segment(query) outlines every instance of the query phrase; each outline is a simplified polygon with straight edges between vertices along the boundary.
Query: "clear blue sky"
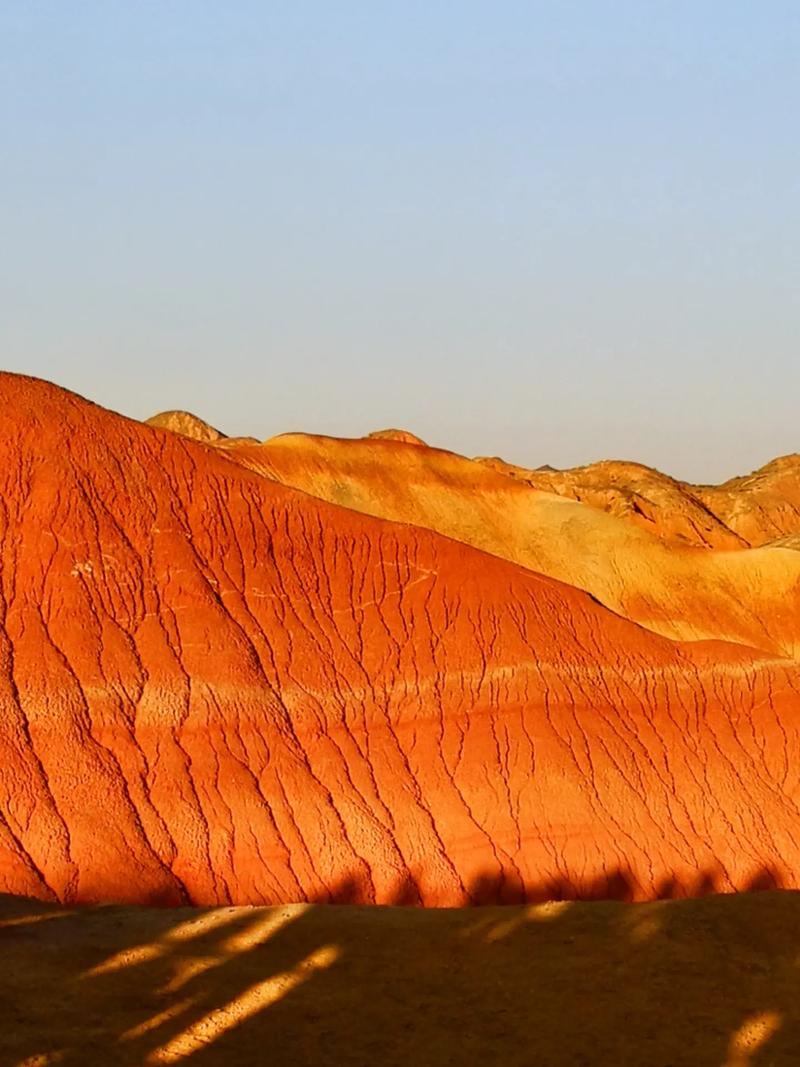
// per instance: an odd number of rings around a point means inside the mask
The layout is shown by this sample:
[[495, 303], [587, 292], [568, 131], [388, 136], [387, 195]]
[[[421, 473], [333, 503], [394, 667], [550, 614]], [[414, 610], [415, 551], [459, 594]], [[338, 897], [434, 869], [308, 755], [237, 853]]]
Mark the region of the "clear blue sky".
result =
[[795, 2], [652, 2], [317, 2], [129, 0], [0, 0], [0, 362], [6, 368], [45, 376], [136, 418], [170, 406], [192, 409], [228, 432], [267, 436], [294, 428], [350, 436], [394, 424], [467, 454], [500, 454], [517, 463], [567, 465], [604, 457], [636, 458], [698, 481], [726, 478], [800, 446], [800, 5]]

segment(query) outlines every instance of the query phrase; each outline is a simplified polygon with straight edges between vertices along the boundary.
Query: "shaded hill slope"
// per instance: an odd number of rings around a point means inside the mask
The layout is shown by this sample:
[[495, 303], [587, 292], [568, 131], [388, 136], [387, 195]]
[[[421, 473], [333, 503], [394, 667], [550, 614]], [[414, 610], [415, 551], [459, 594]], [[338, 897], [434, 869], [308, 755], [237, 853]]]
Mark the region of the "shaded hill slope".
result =
[[47, 1062], [69, 1067], [182, 1063], [244, 1067], [260, 1065], [381, 1065], [502, 1064], [514, 1067], [610, 1064], [631, 1067], [793, 1067], [800, 1059], [800, 975], [796, 948], [800, 934], [800, 901], [795, 893], [760, 893], [630, 905], [594, 902], [464, 910], [308, 906], [216, 910], [107, 908], [70, 910], [0, 897], [0, 931], [5, 961], [0, 973], [0, 1063], [30, 1067]]

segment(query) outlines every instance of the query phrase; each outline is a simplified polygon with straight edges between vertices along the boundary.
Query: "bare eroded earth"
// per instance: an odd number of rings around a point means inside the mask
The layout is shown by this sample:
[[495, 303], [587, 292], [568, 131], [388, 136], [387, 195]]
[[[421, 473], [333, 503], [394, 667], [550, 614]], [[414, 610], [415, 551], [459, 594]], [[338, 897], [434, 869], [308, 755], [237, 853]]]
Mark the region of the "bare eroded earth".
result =
[[76, 911], [7, 897], [0, 902], [0, 1062], [6, 1067], [95, 1067], [181, 1063], [227, 1065], [385, 1065], [502, 1064], [511, 1067], [609, 1064], [660, 1067], [786, 1067], [800, 1063], [800, 899], [795, 893], [769, 892], [644, 903], [580, 902], [454, 910], [318, 905], [200, 910], [106, 907]]

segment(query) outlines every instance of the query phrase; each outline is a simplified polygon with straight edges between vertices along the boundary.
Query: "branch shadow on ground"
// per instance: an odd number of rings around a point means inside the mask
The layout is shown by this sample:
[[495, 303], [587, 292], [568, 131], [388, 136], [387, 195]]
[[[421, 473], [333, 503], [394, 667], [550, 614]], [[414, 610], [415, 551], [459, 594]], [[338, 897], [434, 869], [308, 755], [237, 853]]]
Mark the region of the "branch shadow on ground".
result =
[[[109, 906], [72, 910], [12, 897], [0, 897], [0, 1065], [189, 1064], [193, 1065], [412, 1064], [629, 1064], [746, 1067], [800, 1063], [800, 894], [781, 891], [714, 896], [714, 876], [702, 873], [693, 887], [664, 882], [661, 901], [629, 905], [633, 880], [619, 869], [581, 893], [593, 903], [567, 901], [565, 886], [529, 887], [526, 898], [552, 902], [496, 906], [498, 881], [487, 875], [470, 886], [472, 900], [488, 902], [481, 908], [430, 910], [406, 907], [292, 905], [266, 908], [154, 909]], [[763, 870], [749, 888], [770, 890], [776, 883], [771, 871]], [[333, 895], [338, 900], [353, 899], [355, 887], [346, 880]], [[396, 900], [408, 903], [409, 886], [399, 885]]]

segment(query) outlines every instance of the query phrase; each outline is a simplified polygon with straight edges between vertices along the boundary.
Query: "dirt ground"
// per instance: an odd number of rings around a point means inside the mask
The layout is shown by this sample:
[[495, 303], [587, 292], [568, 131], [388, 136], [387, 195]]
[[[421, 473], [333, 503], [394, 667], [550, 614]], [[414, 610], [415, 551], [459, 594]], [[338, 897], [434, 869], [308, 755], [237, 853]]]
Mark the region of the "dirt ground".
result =
[[640, 904], [595, 902], [458, 910], [332, 906], [158, 910], [115, 907], [69, 910], [9, 897], [0, 898], [0, 1065], [9, 1067], [155, 1064], [380, 1065], [647, 1065], [651, 1067], [757, 1067], [800, 1064], [800, 893], [768, 892]]

